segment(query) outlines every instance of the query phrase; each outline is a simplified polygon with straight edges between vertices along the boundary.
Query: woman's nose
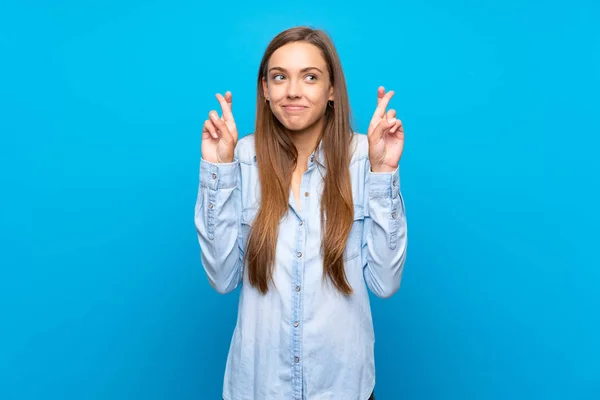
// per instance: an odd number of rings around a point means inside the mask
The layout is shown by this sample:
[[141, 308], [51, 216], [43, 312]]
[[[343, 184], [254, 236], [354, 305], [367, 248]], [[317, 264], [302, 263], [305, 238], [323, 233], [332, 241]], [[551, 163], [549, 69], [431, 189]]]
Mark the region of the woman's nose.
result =
[[287, 92], [288, 97], [295, 98], [300, 96], [300, 86], [296, 81], [292, 80], [290, 80], [290, 82], [288, 86], [288, 94]]

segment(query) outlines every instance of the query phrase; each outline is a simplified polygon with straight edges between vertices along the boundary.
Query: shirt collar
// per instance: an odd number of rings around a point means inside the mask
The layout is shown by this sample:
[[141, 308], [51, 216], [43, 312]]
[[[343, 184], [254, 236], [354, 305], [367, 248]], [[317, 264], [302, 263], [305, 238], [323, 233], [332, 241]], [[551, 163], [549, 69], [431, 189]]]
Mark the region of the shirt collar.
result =
[[325, 157], [323, 147], [323, 143], [324, 142], [320, 141], [318, 147], [311, 154], [308, 160], [308, 167], [311, 168], [315, 163], [321, 167], [326, 169], [325, 162]]

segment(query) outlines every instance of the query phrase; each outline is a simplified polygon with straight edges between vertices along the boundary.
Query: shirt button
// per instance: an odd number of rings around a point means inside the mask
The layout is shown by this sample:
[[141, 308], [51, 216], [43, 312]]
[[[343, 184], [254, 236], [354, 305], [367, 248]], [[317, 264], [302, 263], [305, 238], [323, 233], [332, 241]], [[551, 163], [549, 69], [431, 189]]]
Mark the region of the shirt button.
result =
[[298, 252], [297, 255], [298, 258], [301, 258], [302, 257], [302, 253], [300, 252]]
[[310, 159], [311, 162], [315, 161], [314, 160], [314, 156], [311, 156]]
[[302, 226], [304, 222], [301, 220], [299, 223], [300, 226]]
[[300, 292], [301, 289], [300, 286], [296, 286], [295, 290], [297, 291], [295, 292]]
[[212, 179], [216, 179], [217, 177], [217, 176], [214, 172], [212, 175]]
[[396, 212], [393, 212], [391, 215], [392, 219], [396, 219], [397, 215]]
[[213, 209], [213, 207], [214, 207], [212, 203], [211, 202], [208, 206], [209, 209]]
[[298, 327], [299, 326], [299, 322], [297, 321], [296, 322], [295, 321], [293, 325], [295, 326], [293, 327]]
[[309, 192], [305, 192], [305, 197], [309, 197]]
[[294, 360], [295, 360], [296, 363], [299, 363], [300, 359], [300, 358], [296, 356]]

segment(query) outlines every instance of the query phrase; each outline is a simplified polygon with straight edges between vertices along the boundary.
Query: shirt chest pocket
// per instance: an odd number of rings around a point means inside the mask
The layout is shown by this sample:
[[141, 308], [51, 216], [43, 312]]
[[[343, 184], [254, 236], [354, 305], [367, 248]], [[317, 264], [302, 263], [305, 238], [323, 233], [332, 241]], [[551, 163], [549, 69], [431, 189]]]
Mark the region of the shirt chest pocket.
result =
[[[347, 240], [344, 252], [344, 260], [347, 261], [355, 258], [361, 254], [363, 229], [365, 217], [363, 207], [359, 205], [354, 205], [354, 216], [352, 228]], [[247, 242], [248, 235], [256, 217], [258, 210], [257, 206], [243, 209], [241, 216], [241, 232], [244, 243]]]
[[352, 228], [346, 243], [344, 254], [344, 259], [345, 261], [353, 259], [361, 254], [362, 244], [362, 239], [364, 223], [365, 216], [363, 207], [355, 204], [354, 207], [354, 218]]
[[258, 208], [252, 207], [250, 208], [245, 208], [242, 212], [240, 221], [241, 223], [241, 232], [244, 243], [247, 241], [247, 238], [258, 211]]

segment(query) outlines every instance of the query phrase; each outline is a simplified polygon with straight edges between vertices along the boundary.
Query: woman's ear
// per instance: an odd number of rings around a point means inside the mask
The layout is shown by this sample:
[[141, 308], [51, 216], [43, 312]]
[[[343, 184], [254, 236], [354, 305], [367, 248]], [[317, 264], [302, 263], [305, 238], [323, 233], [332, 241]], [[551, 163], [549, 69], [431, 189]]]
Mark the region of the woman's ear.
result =
[[268, 94], [268, 85], [266, 80], [263, 76], [262, 80], [263, 92], [264, 98], [268, 100], [269, 99]]
[[328, 100], [330, 101], [334, 101], [334, 88], [333, 86], [334, 85], [330, 86], [329, 92], [329, 96]]

